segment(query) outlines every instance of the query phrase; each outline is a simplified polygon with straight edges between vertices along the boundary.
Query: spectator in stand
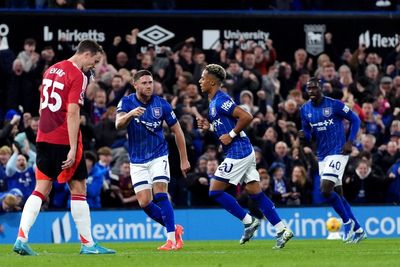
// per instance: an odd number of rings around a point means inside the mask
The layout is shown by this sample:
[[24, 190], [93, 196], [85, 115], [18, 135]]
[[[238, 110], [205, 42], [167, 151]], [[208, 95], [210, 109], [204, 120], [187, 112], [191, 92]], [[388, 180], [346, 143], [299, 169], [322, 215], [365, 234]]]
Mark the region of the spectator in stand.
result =
[[113, 148], [115, 148], [123, 145], [123, 143], [126, 139], [126, 130], [122, 129], [118, 130], [115, 128], [116, 110], [117, 108], [113, 106], [107, 108], [107, 110], [104, 114], [102, 120], [94, 127], [94, 131], [96, 142], [95, 146], [98, 148], [103, 146], [107, 146]]
[[204, 206], [214, 206], [216, 203], [209, 198], [209, 188], [210, 180], [213, 176], [218, 167], [219, 163], [217, 159], [211, 159], [209, 160], [205, 157], [200, 157], [195, 172], [188, 174], [188, 188], [191, 193], [191, 204], [193, 207]]
[[[115, 74], [111, 82], [111, 87], [108, 96], [108, 102], [107, 106], [117, 106], [122, 97], [127, 94], [128, 90], [130, 87], [129, 82], [125, 81], [122, 75], [118, 74]], [[123, 70], [125, 69], [119, 69], [121, 70], [119, 71]]]
[[121, 206], [124, 207], [139, 207], [138, 201], [136, 196], [134, 193], [133, 186], [131, 181], [130, 170], [130, 164], [129, 160], [124, 160], [120, 166], [118, 178], [118, 180], [111, 179], [111, 188], [114, 192], [119, 198], [121, 202]]
[[85, 160], [88, 173], [88, 177], [86, 182], [87, 190], [87, 201], [90, 208], [101, 208], [101, 193], [103, 185], [105, 179], [104, 176], [107, 171], [100, 167], [94, 168], [97, 161], [97, 157], [94, 153], [90, 151], [85, 151]]
[[385, 182], [383, 178], [378, 176], [372, 169], [369, 162], [365, 160], [360, 160], [358, 163], [354, 173], [352, 176], [348, 177], [344, 180], [343, 189], [345, 197], [352, 203], [382, 203], [384, 199]]
[[286, 205], [289, 197], [290, 197], [292, 193], [289, 185], [285, 176], [285, 165], [279, 162], [274, 162], [271, 166], [269, 170], [269, 171], [271, 178], [271, 187], [273, 191], [272, 200], [274, 203], [282, 205]]
[[[24, 153], [28, 154], [31, 149], [34, 152], [36, 152], [36, 137], [38, 129], [39, 121], [39, 117], [34, 117], [29, 120], [29, 126], [24, 129], [24, 131], [17, 134], [14, 140], [19, 146], [19, 147], [23, 148]], [[26, 115], [25, 113], [24, 116]]]
[[363, 111], [365, 115], [365, 118], [363, 122], [362, 128], [365, 129], [365, 133], [368, 134], [374, 135], [376, 138], [377, 145], [378, 145], [382, 144], [383, 140], [383, 136], [385, 132], [385, 126], [382, 120], [382, 116], [376, 112], [375, 113], [373, 105], [372, 103], [365, 102], [362, 106]]
[[394, 164], [395, 164], [398, 159], [400, 159], [400, 151], [397, 142], [393, 141], [389, 141], [386, 145], [381, 145], [378, 150], [378, 154], [377, 155], [376, 160], [374, 163], [381, 167], [382, 171], [385, 173], [387, 173], [390, 167]]
[[311, 181], [307, 177], [307, 172], [305, 167], [297, 165], [298, 166], [294, 166], [291, 174], [291, 178], [289, 182], [289, 185], [291, 193], [287, 201], [287, 205], [305, 205], [312, 203], [311, 195], [313, 187]]
[[9, 110], [6, 114], [2, 129], [0, 129], [0, 145], [2, 146], [6, 145], [10, 147], [14, 141], [14, 137], [18, 132], [18, 126], [20, 122], [21, 117], [17, 111], [13, 110]]
[[[299, 48], [301, 49], [296, 50], [294, 56], [294, 61], [292, 65], [292, 70], [291, 77], [293, 81], [297, 81], [299, 77], [301, 69], [302, 70], [307, 70], [311, 72], [312, 71], [312, 67], [313, 61], [312, 63], [312, 58], [308, 58], [307, 52], [303, 48]], [[290, 90], [294, 88], [293, 87], [288, 89]]]
[[94, 96], [94, 102], [92, 106], [90, 116], [93, 124], [96, 125], [104, 118], [104, 114], [105, 114], [107, 110], [106, 105], [107, 100], [106, 91], [99, 87], [95, 90]]
[[36, 42], [33, 38], [29, 38], [24, 40], [24, 50], [19, 53], [16, 59], [20, 59], [22, 63], [23, 69], [23, 71], [27, 73], [35, 69], [36, 65], [39, 59], [39, 55], [36, 51], [35, 53], [36, 47]]
[[254, 48], [255, 62], [256, 62], [255, 67], [262, 76], [267, 75], [269, 67], [273, 65], [275, 63], [277, 56], [276, 50], [273, 46], [273, 41], [270, 39], [266, 39], [265, 44], [266, 48], [265, 50], [262, 46], [258, 45]]
[[7, 163], [6, 167], [7, 183], [7, 188], [18, 188], [23, 194], [23, 201], [25, 201], [30, 195], [32, 193], [36, 183], [35, 172], [36, 167], [28, 166], [28, 160], [26, 155], [20, 154], [16, 146], [13, 144], [13, 149], [14, 153], [13, 154]]

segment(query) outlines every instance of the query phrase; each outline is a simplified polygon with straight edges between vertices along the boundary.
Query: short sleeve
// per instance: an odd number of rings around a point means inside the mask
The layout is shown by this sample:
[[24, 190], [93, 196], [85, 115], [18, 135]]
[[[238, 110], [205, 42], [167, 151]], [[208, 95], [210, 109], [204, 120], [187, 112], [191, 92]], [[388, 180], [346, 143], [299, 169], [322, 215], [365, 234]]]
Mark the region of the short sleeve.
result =
[[119, 102], [117, 106], [117, 113], [124, 112], [126, 113], [130, 111], [129, 104], [129, 98], [126, 96], [124, 96]]
[[227, 97], [223, 97], [225, 98], [221, 98], [216, 101], [216, 105], [215, 106], [218, 114], [228, 115], [232, 115], [233, 112], [237, 105], [235, 104], [233, 100]]
[[163, 113], [164, 119], [168, 125], [170, 127], [177, 123], [177, 119], [175, 114], [170, 104], [164, 100], [162, 105], [163, 109]]
[[78, 104], [82, 106], [84, 103], [84, 96], [88, 81], [87, 77], [82, 73], [80, 72], [75, 72], [77, 73], [73, 73], [74, 78], [71, 81], [70, 85], [71, 87], [68, 96], [68, 103], [73, 103]]

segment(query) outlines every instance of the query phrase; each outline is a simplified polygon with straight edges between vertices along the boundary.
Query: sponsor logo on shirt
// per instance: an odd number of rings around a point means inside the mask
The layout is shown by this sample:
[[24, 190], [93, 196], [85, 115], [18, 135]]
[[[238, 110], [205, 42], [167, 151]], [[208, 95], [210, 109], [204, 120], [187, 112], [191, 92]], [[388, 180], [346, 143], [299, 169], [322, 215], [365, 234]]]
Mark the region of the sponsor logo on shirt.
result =
[[230, 111], [229, 110], [234, 103], [232, 100], [228, 100], [224, 102], [221, 107], [223, 109], [226, 111]]
[[319, 131], [323, 131], [327, 130], [327, 126], [331, 125], [335, 124], [334, 123], [333, 119], [327, 119], [329, 120], [325, 120], [321, 122], [313, 123], [315, 124], [311, 123], [310, 124], [312, 128], [316, 127], [316, 130]]

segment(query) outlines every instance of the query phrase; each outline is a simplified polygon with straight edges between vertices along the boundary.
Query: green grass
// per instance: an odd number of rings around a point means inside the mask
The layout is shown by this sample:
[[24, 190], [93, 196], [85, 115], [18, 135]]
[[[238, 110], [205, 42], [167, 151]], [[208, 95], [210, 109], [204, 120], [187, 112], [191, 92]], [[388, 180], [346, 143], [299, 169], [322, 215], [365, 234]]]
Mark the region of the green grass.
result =
[[160, 242], [104, 243], [107, 247], [118, 250], [116, 255], [79, 255], [79, 244], [32, 244], [32, 248], [40, 254], [36, 257], [20, 256], [11, 251], [13, 245], [0, 245], [0, 267], [11, 267], [38, 266], [65, 267], [69, 266], [80, 267], [94, 267], [101, 266], [114, 267], [137, 266], [148, 267], [155, 266], [159, 267], [168, 266], [208, 266], [226, 267], [235, 266], [272, 266], [276, 267], [297, 266], [332, 266], [336, 267], [347, 266], [355, 267], [360, 266], [364, 267], [371, 266], [375, 267], [394, 266], [399, 266], [400, 244], [400, 239], [369, 239], [357, 244], [344, 244], [340, 241], [316, 240], [291, 240], [283, 250], [273, 250], [274, 240], [254, 240], [242, 246], [236, 241], [187, 241], [181, 251], [169, 252], [156, 251], [156, 247], [162, 244]]

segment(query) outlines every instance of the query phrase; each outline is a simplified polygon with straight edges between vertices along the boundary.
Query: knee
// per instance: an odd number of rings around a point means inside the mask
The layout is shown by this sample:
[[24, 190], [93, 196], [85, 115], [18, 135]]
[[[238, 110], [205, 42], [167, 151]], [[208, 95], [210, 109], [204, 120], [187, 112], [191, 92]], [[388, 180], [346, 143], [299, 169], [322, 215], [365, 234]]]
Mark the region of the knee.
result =
[[321, 193], [324, 198], [329, 198], [331, 196], [332, 192], [333, 191], [326, 188], [321, 188]]
[[209, 196], [211, 199], [215, 199], [221, 196], [224, 192], [224, 191], [219, 190], [217, 191], [209, 191]]
[[143, 208], [147, 207], [150, 203], [152, 201], [146, 200], [139, 201], [141, 200], [138, 201], [141, 208]]

